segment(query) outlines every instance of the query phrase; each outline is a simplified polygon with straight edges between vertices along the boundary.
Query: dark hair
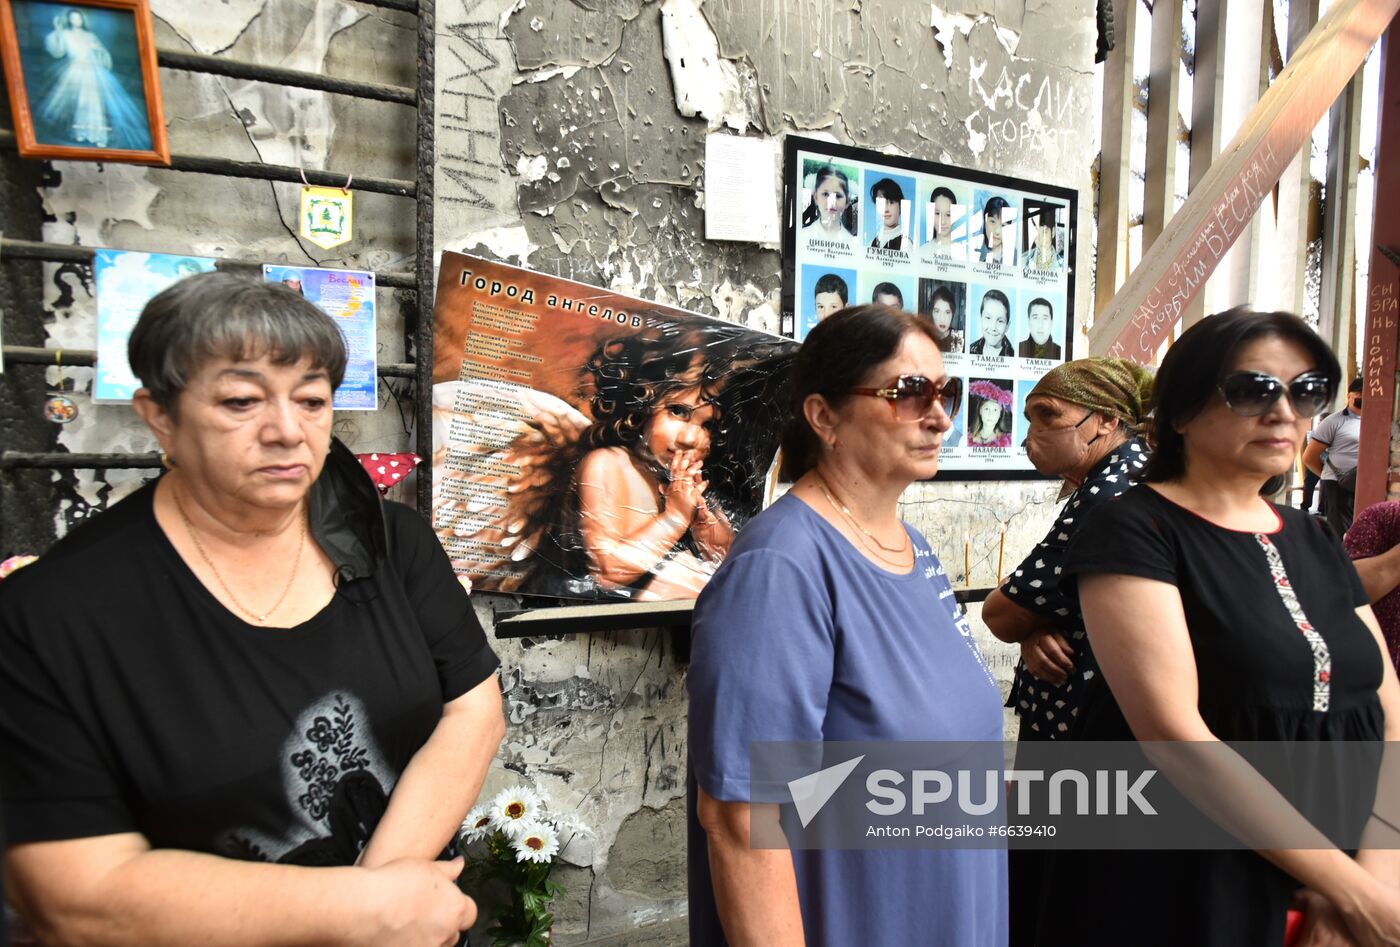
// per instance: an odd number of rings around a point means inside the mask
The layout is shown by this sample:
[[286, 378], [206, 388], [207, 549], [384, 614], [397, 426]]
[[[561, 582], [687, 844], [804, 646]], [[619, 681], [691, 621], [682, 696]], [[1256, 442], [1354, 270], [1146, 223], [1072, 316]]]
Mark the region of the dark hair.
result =
[[247, 360], [268, 356], [275, 365], [287, 366], [309, 357], [312, 367], [327, 371], [333, 390], [343, 381], [347, 358], [344, 337], [333, 319], [314, 304], [281, 284], [216, 271], [188, 276], [148, 300], [128, 340], [128, 360], [132, 370], [159, 406], [171, 411], [179, 395], [204, 362], [212, 358]]
[[888, 201], [902, 202], [904, 198], [902, 189], [898, 183], [890, 178], [886, 177], [878, 181], [872, 186], [870, 191], [872, 199], [883, 198]]
[[1054, 310], [1052, 303], [1047, 299], [1042, 297], [1038, 297], [1030, 301], [1027, 307], [1027, 315], [1029, 316], [1031, 309], [1038, 305], [1043, 306], [1048, 309], [1053, 318]]
[[997, 196], [993, 196], [986, 201], [983, 208], [983, 212], [982, 225], [985, 245], [986, 239], [987, 220], [995, 214], [1000, 220], [1000, 215], [1003, 210], [1009, 206], [1009, 201], [1003, 197]]
[[834, 166], [828, 164], [821, 167], [815, 172], [813, 189], [807, 206], [803, 211], [801, 221], [803, 227], [809, 226], [819, 218], [820, 210], [816, 204], [816, 192], [825, 180], [832, 177], [839, 179], [846, 193], [848, 202], [842, 216], [842, 226], [852, 235], [857, 233], [855, 210], [855, 203], [851, 198], [851, 190], [849, 180], [846, 174]]
[[949, 200], [950, 204], [956, 204], [957, 200], [955, 193], [949, 188], [940, 186], [934, 189], [931, 193], [928, 199], [929, 203], [934, 203], [938, 197], [945, 197]]
[[1364, 387], [1363, 379], [1359, 376], [1351, 381], [1347, 390], [1349, 394], [1363, 391]]
[[1009, 323], [1011, 316], [1011, 309], [1008, 298], [1001, 290], [995, 289], [990, 289], [984, 295], [979, 305], [979, 317], [985, 309], [985, 303], [989, 300], [998, 302], [1003, 306]]
[[1218, 384], [1228, 372], [1240, 348], [1261, 337], [1277, 337], [1296, 343], [1307, 351], [1316, 369], [1324, 374], [1335, 391], [1342, 377], [1339, 363], [1328, 345], [1298, 316], [1285, 312], [1256, 312], [1243, 306], [1210, 316], [1185, 331], [1167, 351], [1158, 370], [1152, 399], [1151, 438], [1154, 449], [1136, 479], [1146, 482], [1166, 482], [1180, 477], [1186, 470], [1185, 441], [1176, 428], [1191, 421], [1216, 397]]
[[[973, 429], [979, 429], [981, 425], [980, 409], [983, 404], [992, 400], [970, 391], [968, 413], [966, 424], [966, 435], [970, 440]], [[1002, 406], [999, 402], [995, 402], [1002, 409], [994, 428], [994, 432], [998, 434], [1010, 434], [1012, 429], [1012, 410]]]
[[901, 291], [898, 286], [891, 282], [881, 282], [875, 286], [872, 292], [872, 303], [881, 295], [891, 295], [898, 299], [900, 309], [904, 304], [904, 299]]
[[628, 335], [607, 340], [598, 347], [587, 362], [594, 388], [590, 406], [593, 422], [580, 439], [587, 449], [621, 446], [630, 450], [640, 443], [645, 428], [657, 406], [677, 393], [698, 389], [704, 402], [715, 403], [721, 381], [712, 363], [705, 359], [702, 350], [679, 339], [679, 329], [654, 334]]
[[844, 304], [849, 302], [849, 291], [846, 282], [838, 275], [831, 273], [826, 273], [816, 281], [813, 292], [814, 296], [826, 293], [837, 293]]
[[808, 333], [793, 362], [790, 377], [790, 415], [782, 433], [781, 442], [783, 452], [782, 477], [792, 482], [814, 467], [821, 452], [821, 445], [805, 416], [803, 405], [808, 396], [819, 393], [835, 408], [850, 398], [849, 389], [869, 384], [868, 376], [875, 367], [896, 354], [907, 335], [917, 332], [939, 345], [929, 322], [902, 310], [878, 304], [843, 308], [820, 323]]

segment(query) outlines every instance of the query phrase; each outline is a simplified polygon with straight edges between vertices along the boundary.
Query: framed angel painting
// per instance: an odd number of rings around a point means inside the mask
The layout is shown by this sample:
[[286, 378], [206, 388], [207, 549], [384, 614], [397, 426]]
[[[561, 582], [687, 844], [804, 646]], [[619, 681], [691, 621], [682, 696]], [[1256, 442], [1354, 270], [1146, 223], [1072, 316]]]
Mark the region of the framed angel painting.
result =
[[148, 0], [0, 0], [0, 47], [20, 154], [32, 158], [169, 164], [169, 151], [162, 109]]
[[459, 574], [470, 578], [476, 589], [586, 600], [659, 601], [695, 598], [722, 561], [739, 530], [766, 504], [787, 402], [787, 373], [797, 343], [733, 324], [468, 255], [444, 253], [435, 310], [433, 526]]

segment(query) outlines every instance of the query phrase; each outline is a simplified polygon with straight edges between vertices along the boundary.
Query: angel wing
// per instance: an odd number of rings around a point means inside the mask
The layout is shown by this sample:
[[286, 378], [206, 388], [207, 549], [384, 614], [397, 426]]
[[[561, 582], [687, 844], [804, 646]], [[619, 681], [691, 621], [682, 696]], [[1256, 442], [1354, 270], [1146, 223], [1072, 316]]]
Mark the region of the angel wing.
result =
[[535, 568], [536, 553], [558, 521], [560, 511], [572, 489], [572, 475], [578, 459], [580, 437], [590, 424], [589, 418], [560, 398], [528, 387], [500, 381], [475, 380], [440, 383], [433, 388], [433, 526], [458, 573], [471, 576], [475, 589], [513, 592], [529, 579]]

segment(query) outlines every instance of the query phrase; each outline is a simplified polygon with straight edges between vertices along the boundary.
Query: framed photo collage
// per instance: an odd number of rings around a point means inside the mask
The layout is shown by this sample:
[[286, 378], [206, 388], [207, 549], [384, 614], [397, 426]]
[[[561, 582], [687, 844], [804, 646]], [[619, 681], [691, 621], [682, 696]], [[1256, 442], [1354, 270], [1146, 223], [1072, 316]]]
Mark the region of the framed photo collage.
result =
[[939, 479], [1038, 479], [1024, 451], [1026, 395], [1045, 372], [1072, 357], [1077, 193], [1070, 189], [791, 136], [785, 141], [782, 332], [800, 341], [824, 317], [845, 306], [881, 301], [929, 319], [944, 345], [947, 371], [957, 382], [945, 403], [955, 424], [944, 438]]

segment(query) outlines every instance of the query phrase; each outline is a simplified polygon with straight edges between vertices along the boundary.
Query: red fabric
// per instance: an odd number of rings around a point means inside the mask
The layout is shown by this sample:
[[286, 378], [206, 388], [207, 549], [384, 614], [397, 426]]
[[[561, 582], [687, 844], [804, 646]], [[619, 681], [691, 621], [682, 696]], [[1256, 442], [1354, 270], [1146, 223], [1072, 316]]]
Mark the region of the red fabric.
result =
[[421, 458], [410, 451], [400, 453], [374, 453], [356, 454], [357, 458], [369, 474], [382, 495], [404, 478], [421, 462]]
[[[1400, 542], [1400, 502], [1386, 501], [1368, 507], [1357, 514], [1344, 539], [1344, 545], [1349, 556], [1354, 560], [1372, 557], [1386, 552]], [[1373, 608], [1387, 643], [1392, 662], [1400, 669], [1400, 589], [1395, 589], [1373, 604]]]

